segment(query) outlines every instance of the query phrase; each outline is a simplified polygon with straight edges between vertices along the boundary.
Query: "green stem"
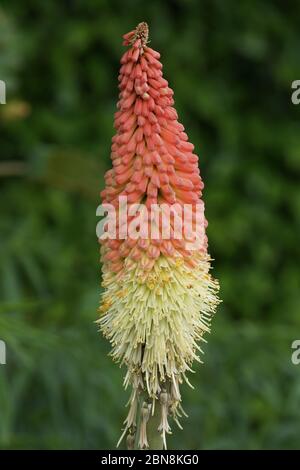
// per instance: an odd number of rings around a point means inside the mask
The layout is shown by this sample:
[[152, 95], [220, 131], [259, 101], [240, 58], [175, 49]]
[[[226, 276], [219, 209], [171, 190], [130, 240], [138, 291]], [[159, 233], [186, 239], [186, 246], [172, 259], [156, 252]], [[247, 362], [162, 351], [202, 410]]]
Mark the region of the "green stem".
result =
[[[149, 446], [149, 450], [163, 450], [163, 441], [161, 436], [158, 431], [158, 427], [160, 423], [161, 416], [160, 409], [160, 405], [159, 401], [156, 401], [154, 415], [151, 414], [147, 423], [147, 435]], [[137, 429], [136, 433], [135, 450], [139, 449], [138, 445], [140, 432], [141, 418], [141, 409], [143, 402], [147, 400], [146, 394], [141, 394], [140, 399], [139, 413]]]
[[154, 415], [153, 416], [151, 415], [147, 424], [147, 434], [149, 445], [149, 449], [152, 450], [162, 450], [163, 448], [163, 441], [161, 436], [159, 432], [158, 431], [158, 427], [160, 423], [161, 416], [160, 409], [160, 405], [158, 401], [156, 403]]

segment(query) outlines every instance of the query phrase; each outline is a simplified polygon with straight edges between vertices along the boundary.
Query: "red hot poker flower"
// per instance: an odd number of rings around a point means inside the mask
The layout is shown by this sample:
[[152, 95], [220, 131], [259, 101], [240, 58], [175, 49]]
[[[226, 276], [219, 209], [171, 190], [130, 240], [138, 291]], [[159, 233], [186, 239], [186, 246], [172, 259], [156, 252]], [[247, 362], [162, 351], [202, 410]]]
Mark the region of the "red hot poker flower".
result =
[[204, 215], [204, 205], [201, 199], [203, 186], [198, 166], [198, 159], [174, 108], [173, 92], [163, 75], [160, 54], [148, 46], [148, 27], [146, 23], [140, 23], [137, 28], [124, 36], [124, 45], [130, 48], [122, 55], [119, 79], [120, 96], [115, 117], [116, 135], [112, 138], [111, 156], [113, 168], [105, 174], [106, 187], [101, 194], [104, 204], [115, 209], [114, 216], [107, 223], [114, 222], [116, 226], [115, 237], [107, 236], [107, 231], [101, 238], [101, 256], [103, 264], [103, 284], [105, 289], [100, 310], [103, 314], [99, 321], [101, 329], [112, 345], [112, 355], [115, 360], [128, 367], [124, 383], [132, 386], [129, 413], [125, 422], [124, 434], [128, 433], [128, 442], [133, 442], [140, 396], [144, 396], [140, 411], [142, 421], [138, 437], [140, 448], [148, 448], [147, 423], [156, 400], [161, 411], [161, 422], [157, 431], [161, 434], [166, 447], [165, 434], [170, 432], [168, 416], [172, 416], [178, 424], [181, 407], [181, 397], [179, 387], [183, 380], [188, 381], [186, 374], [194, 360], [200, 361], [198, 354], [204, 333], [209, 330], [210, 318], [218, 302], [217, 294], [218, 284], [209, 275], [210, 259], [207, 253], [206, 222]]

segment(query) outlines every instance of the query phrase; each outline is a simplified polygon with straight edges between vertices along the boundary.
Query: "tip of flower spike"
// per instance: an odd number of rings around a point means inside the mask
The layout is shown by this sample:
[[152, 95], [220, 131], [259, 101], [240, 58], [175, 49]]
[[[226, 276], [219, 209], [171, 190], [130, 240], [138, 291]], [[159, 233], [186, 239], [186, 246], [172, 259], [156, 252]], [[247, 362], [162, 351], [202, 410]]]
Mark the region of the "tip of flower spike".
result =
[[148, 24], [145, 22], [140, 22], [134, 30], [129, 32], [122, 36], [124, 40], [123, 45], [134, 45], [138, 40], [140, 43], [141, 47], [145, 46], [147, 44], [148, 40], [149, 31]]

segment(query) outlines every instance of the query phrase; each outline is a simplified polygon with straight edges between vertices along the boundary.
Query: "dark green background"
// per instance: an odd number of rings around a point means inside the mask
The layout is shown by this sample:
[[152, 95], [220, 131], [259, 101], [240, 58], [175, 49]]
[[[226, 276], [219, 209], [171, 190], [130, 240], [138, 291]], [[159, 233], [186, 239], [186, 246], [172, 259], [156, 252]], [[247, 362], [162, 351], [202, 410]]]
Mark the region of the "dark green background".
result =
[[95, 233], [97, 207], [105, 170], [110, 166], [109, 157], [116, 100], [119, 60], [123, 51], [121, 36], [145, 19], [150, 25], [151, 47], [160, 51], [165, 75], [174, 91], [178, 113], [200, 157], [201, 172], [206, 185], [204, 194], [211, 254], [215, 258], [214, 275], [220, 279], [222, 303], [214, 319], [212, 333], [205, 348], [205, 364], [191, 378], [196, 390], [184, 389], [184, 401], [189, 417], [169, 440], [170, 448], [191, 449], [214, 448], [300, 448], [300, 368], [291, 363], [291, 342], [300, 337], [299, 266], [299, 232], [300, 108], [291, 103], [291, 82], [300, 78], [300, 36], [299, 31], [300, 3], [296, 1], [230, 0], [125, 1], [99, 0], [46, 1], [34, 0], [2, 0], [0, 8], [0, 78], [7, 82], [7, 105], [0, 105], [1, 156], [0, 171], [1, 240], [0, 247], [0, 338], [7, 343], [7, 365], [0, 367], [0, 448], [113, 448], [119, 435], [127, 396], [121, 385], [123, 373], [107, 356], [109, 346], [98, 333], [94, 323], [100, 290], [100, 273], [98, 249]]

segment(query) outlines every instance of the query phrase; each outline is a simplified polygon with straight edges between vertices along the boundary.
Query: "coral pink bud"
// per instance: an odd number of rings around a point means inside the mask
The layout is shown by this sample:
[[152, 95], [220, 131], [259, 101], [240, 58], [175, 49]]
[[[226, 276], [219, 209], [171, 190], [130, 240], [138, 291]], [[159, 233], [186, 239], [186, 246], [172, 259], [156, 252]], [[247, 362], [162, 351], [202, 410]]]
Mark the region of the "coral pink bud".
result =
[[172, 120], [178, 119], [178, 116], [176, 110], [173, 108], [169, 107], [165, 109], [165, 117]]
[[192, 164], [177, 162], [176, 161], [174, 166], [176, 171], [177, 170], [184, 171], [184, 172], [189, 173], [194, 173], [195, 169], [195, 166]]
[[140, 48], [141, 46], [141, 39], [138, 39], [134, 42], [133, 47], [136, 48]]
[[122, 65], [126, 63], [127, 63], [128, 57], [128, 51], [126, 51], [121, 58], [120, 62]]
[[137, 98], [135, 103], [134, 110], [135, 115], [139, 115], [142, 114], [142, 100], [138, 98]]
[[184, 202], [189, 203], [196, 203], [198, 199], [198, 195], [193, 192], [176, 189], [176, 196]]
[[132, 259], [136, 261], [140, 259], [142, 255], [141, 251], [135, 246], [130, 253], [130, 255], [131, 259]]
[[137, 64], [135, 68], [135, 77], [137, 78], [141, 78], [142, 76], [142, 72], [141, 65], [139, 64]]
[[144, 125], [146, 121], [144, 117], [140, 115], [139, 114], [137, 121], [138, 125], [140, 126], [144, 126]]
[[151, 241], [151, 243], [155, 246], [160, 247], [162, 243], [162, 242], [161, 238], [153, 238]]
[[134, 161], [133, 166], [135, 170], [141, 170], [143, 165], [142, 160], [142, 158], [138, 156], [137, 155]]
[[122, 162], [123, 164], [128, 166], [132, 161], [134, 157], [135, 156], [133, 152], [129, 153], [125, 153], [122, 157]]
[[139, 200], [141, 195], [141, 191], [140, 190], [136, 190], [132, 192], [127, 196], [127, 202], [130, 204], [136, 203]]
[[152, 128], [150, 123], [148, 122], [146, 122], [144, 126], [144, 134], [145, 136], [150, 137], [152, 134]]
[[164, 163], [173, 165], [175, 163], [175, 159], [169, 154], [165, 153], [167, 154], [163, 154], [162, 157]]
[[152, 69], [150, 64], [149, 64], [147, 73], [149, 78], [156, 78], [156, 74], [153, 68]]
[[[149, 106], [147, 100], [146, 101], [142, 101], [142, 115], [146, 118], [148, 118], [149, 110]], [[148, 122], [148, 121], [149, 120], [145, 121]]]
[[119, 143], [122, 144], [127, 144], [131, 138], [132, 136], [132, 131], [131, 130], [124, 133], [120, 136]]
[[136, 187], [135, 184], [134, 184], [131, 182], [127, 184], [125, 189], [127, 193], [130, 193], [134, 191]]
[[152, 137], [153, 141], [155, 146], [162, 146], [164, 143], [160, 136], [158, 134], [154, 133]]
[[143, 158], [143, 161], [146, 166], [150, 166], [152, 162], [152, 155], [150, 153], [146, 153]]
[[149, 91], [149, 95], [156, 100], [160, 95], [160, 92], [159, 91], [154, 89], [155, 88], [151, 88]]
[[155, 79], [149, 79], [149, 85], [156, 90], [157, 90], [162, 86], [160, 82], [161, 81], [159, 81]]
[[126, 147], [127, 148], [127, 152], [134, 152], [136, 150], [136, 146], [137, 142], [136, 141], [134, 133], [133, 135], [128, 143]]
[[192, 152], [194, 149], [194, 145], [192, 143], [188, 142], [181, 142], [180, 147], [181, 149], [190, 152], [188, 151]]
[[160, 253], [160, 249], [156, 246], [152, 245], [151, 244], [147, 251], [147, 256], [148, 254], [149, 258], [155, 259], [159, 257]]
[[119, 259], [119, 251], [117, 250], [112, 250], [105, 254], [103, 259], [106, 261], [115, 261]]
[[122, 109], [127, 109], [131, 107], [134, 102], [136, 98], [135, 94], [133, 93], [131, 93], [131, 94], [127, 99], [123, 101], [122, 105]]
[[186, 141], [188, 141], [188, 137], [186, 133], [185, 132], [181, 132], [180, 135], [180, 139]]
[[153, 185], [153, 184], [151, 181], [148, 185], [147, 190], [147, 195], [152, 198], [156, 200], [158, 192], [158, 190], [157, 186]]
[[159, 91], [160, 95], [164, 96], [166, 95], [170, 95], [170, 89], [166, 88], [161, 88]]
[[142, 70], [146, 72], [148, 71], [148, 65], [146, 60], [143, 56], [140, 58], [140, 62]]
[[122, 36], [125, 41], [128, 41], [128, 43], [129, 45], [129, 42], [134, 36], [135, 32], [135, 30], [133, 30], [127, 33]]
[[149, 101], [148, 106], [150, 111], [154, 111], [156, 104], [155, 106], [155, 102], [151, 96], [149, 99]]
[[165, 185], [169, 183], [169, 176], [167, 174], [163, 173], [159, 175], [159, 177], [161, 185]]
[[[115, 158], [113, 161], [113, 166], [115, 167], [119, 165], [121, 165], [122, 161], [122, 159], [120, 158]], [[111, 175], [107, 175], [104, 177], [109, 176]]]
[[153, 124], [157, 123], [157, 119], [154, 113], [152, 112], [150, 112], [149, 115], [149, 122]]
[[153, 171], [152, 175], [151, 176], [151, 183], [158, 188], [160, 187], [160, 179], [157, 173]]
[[170, 181], [174, 187], [175, 186], [176, 186], [182, 189], [188, 190], [192, 190], [194, 186], [192, 182], [190, 180], [183, 178], [181, 178], [176, 175], [170, 177]]
[[141, 142], [143, 139], [144, 133], [143, 128], [139, 127], [135, 133], [135, 138], [136, 142]]
[[163, 184], [161, 187], [162, 192], [165, 194], [170, 194], [172, 193], [172, 189], [170, 185], [168, 184]]
[[145, 270], [146, 271], [151, 271], [154, 265], [155, 261], [155, 260], [144, 257], [141, 261], [141, 268]]
[[140, 183], [138, 185], [138, 190], [142, 193], [146, 191], [148, 184], [148, 179], [144, 178], [145, 179], [142, 179]]
[[173, 190], [171, 193], [165, 193], [163, 196], [165, 200], [167, 203], [172, 205], [176, 203], [177, 199], [175, 194]]
[[152, 125], [152, 132], [155, 133], [160, 134], [161, 132], [161, 128], [159, 124], [157, 123], [156, 123]]
[[145, 51], [145, 56], [149, 63], [156, 69], [160, 69], [162, 68], [162, 64], [150, 53], [147, 51], [146, 53]]
[[156, 165], [157, 165], [161, 164], [162, 160], [158, 152], [157, 151], [153, 151], [155, 152], [152, 152], [152, 163]]
[[148, 80], [147, 76], [147, 73], [144, 71], [142, 72], [141, 83], [145, 84], [145, 82], [146, 84]]
[[187, 162], [188, 158], [189, 157], [185, 154], [176, 149], [174, 150], [174, 154], [176, 157], [176, 161], [182, 162], [183, 163]]
[[148, 54], [151, 54], [155, 59], [159, 60], [160, 58], [160, 53], [156, 51], [149, 47], [146, 48]]
[[137, 95], [142, 95], [143, 93], [142, 88], [140, 86], [136, 85], [135, 87], [135, 91]]
[[161, 252], [167, 256], [173, 256], [175, 252], [175, 250], [173, 244], [168, 240], [164, 240], [160, 248]]
[[138, 155], [142, 155], [145, 151], [146, 147], [145, 145], [145, 141], [144, 140], [140, 142], [139, 142], [136, 147], [136, 152]]
[[148, 150], [152, 150], [151, 151], [155, 149], [155, 145], [152, 138], [151, 139], [151, 135], [150, 137], [146, 137], [146, 143]]
[[138, 171], [134, 173], [131, 179], [131, 181], [135, 183], [139, 183], [143, 177], [144, 173], [142, 170], [140, 171]]
[[118, 174], [122, 174], [128, 171], [128, 170], [127, 166], [121, 164], [121, 159], [118, 159], [114, 160], [114, 166], [115, 174], [120, 175]]
[[111, 169], [106, 172], [104, 177], [106, 178], [107, 177], [113, 176], [113, 170]]
[[138, 245], [141, 249], [146, 250], [147, 250], [150, 244], [150, 243], [149, 239], [141, 238], [140, 238], [138, 242]]
[[[164, 112], [163, 108], [159, 106], [156, 104], [154, 109], [155, 113], [158, 118], [159, 123], [160, 123], [159, 118], [162, 118], [164, 114]], [[164, 122], [167, 124], [167, 123], [166, 119]]]
[[152, 211], [151, 210], [153, 206], [153, 205], [157, 204], [157, 197], [154, 197], [148, 196], [145, 204], [148, 210], [148, 211]]
[[125, 243], [127, 247], [132, 248], [136, 245], [137, 241], [136, 239], [128, 237]]
[[152, 165], [150, 166], [146, 166], [144, 169], [144, 173], [146, 176], [151, 178], [151, 177], [153, 173], [153, 167]]
[[137, 62], [138, 59], [140, 55], [140, 52], [138, 48], [136, 48], [133, 53], [132, 56], [132, 58], [133, 62]]
[[164, 163], [160, 163], [162, 164], [157, 165], [158, 172], [161, 173], [166, 173], [167, 171], [167, 167]]
[[120, 175], [117, 175], [116, 178], [115, 177], [117, 183], [121, 185], [128, 181], [133, 173], [133, 171], [134, 170], [130, 169], [129, 170]]
[[126, 131], [127, 131], [132, 128], [134, 127], [136, 120], [136, 116], [134, 115], [132, 115], [123, 125], [122, 129]]
[[118, 240], [109, 240], [107, 241], [107, 245], [110, 249], [115, 250], [117, 250], [118, 249], [120, 245], [120, 241]]
[[126, 98], [127, 99], [129, 96], [130, 98], [131, 93], [126, 89], [121, 93], [120, 93], [119, 97], [122, 98], [123, 104]]
[[166, 129], [162, 129], [161, 135], [162, 137], [165, 141], [175, 145], [179, 143], [180, 141], [178, 136], [174, 133]]
[[187, 190], [191, 190], [195, 187], [194, 186], [192, 181], [185, 178], [178, 178], [178, 186], [183, 189]]
[[120, 272], [123, 268], [123, 263], [120, 261], [114, 263], [110, 263], [110, 270], [115, 273], [116, 273]]
[[199, 158], [198, 157], [197, 155], [193, 154], [192, 153], [189, 157], [189, 161], [192, 163], [198, 163]]

